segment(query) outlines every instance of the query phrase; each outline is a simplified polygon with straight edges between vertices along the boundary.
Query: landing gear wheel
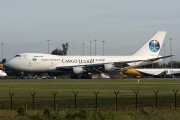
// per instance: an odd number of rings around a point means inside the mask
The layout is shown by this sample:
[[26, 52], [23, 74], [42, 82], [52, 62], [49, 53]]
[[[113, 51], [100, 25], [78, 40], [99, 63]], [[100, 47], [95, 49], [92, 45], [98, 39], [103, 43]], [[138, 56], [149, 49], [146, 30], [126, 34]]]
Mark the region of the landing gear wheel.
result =
[[76, 75], [71, 75], [71, 79], [78, 79], [78, 76]]

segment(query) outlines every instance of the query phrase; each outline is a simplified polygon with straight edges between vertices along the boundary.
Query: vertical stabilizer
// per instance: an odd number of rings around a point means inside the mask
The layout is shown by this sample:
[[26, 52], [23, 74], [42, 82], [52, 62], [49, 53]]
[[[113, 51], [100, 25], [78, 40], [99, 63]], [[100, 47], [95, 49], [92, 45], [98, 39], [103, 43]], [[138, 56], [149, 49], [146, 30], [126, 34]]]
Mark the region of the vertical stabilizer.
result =
[[149, 40], [137, 51], [132, 55], [135, 56], [158, 56], [162, 46], [162, 44], [164, 40], [166, 33], [166, 31], [159, 31]]

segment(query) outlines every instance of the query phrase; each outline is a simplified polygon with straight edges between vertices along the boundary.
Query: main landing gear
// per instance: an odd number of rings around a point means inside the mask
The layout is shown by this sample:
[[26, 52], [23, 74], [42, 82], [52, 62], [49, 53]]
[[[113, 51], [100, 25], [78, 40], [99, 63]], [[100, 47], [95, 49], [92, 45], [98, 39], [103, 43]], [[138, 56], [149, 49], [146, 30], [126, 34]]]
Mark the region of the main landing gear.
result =
[[85, 73], [82, 75], [71, 75], [71, 79], [92, 79], [92, 75], [89, 73]]

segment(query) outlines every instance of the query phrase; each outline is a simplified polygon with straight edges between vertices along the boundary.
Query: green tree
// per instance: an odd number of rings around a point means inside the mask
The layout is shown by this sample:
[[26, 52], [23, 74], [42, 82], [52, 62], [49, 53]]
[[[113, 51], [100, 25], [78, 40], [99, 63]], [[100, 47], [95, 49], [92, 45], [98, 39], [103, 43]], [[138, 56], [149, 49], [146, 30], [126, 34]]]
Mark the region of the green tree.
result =
[[62, 44], [62, 49], [55, 48], [57, 49], [53, 50], [51, 54], [56, 55], [67, 55], [67, 53], [69, 45], [68, 43], [64, 43], [66, 44]]
[[[180, 61], [177, 61], [173, 60], [172, 63], [172, 68], [180, 68]], [[167, 63], [166, 67], [171, 68], [171, 61]]]
[[61, 50], [63, 54], [63, 55], [67, 55], [68, 48], [69, 46], [67, 42], [66, 44], [62, 44], [63, 49]]
[[51, 54], [55, 55], [59, 55], [59, 51], [57, 47], [56, 49], [51, 52]]

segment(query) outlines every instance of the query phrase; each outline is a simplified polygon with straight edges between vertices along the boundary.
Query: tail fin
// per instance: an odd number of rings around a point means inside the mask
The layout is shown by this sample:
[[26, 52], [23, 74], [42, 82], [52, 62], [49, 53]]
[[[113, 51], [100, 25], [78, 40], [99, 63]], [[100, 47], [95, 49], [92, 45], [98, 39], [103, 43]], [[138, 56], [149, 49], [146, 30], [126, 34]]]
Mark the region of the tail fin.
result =
[[158, 56], [163, 42], [166, 34], [166, 31], [159, 31], [149, 40], [137, 51], [132, 55], [134, 56]]
[[0, 62], [4, 64], [6, 61], [6, 59], [4, 59]]
[[0, 70], [5, 70], [4, 65], [4, 64], [6, 61], [6, 59], [3, 59], [0, 63]]

